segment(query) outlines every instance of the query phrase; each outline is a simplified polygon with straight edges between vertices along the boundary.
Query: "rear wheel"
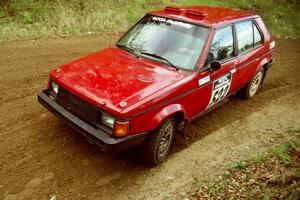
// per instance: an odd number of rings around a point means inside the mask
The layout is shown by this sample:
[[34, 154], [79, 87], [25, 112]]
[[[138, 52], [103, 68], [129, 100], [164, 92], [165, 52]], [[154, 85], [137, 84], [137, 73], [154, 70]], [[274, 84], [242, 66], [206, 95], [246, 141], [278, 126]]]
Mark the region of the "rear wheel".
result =
[[158, 127], [156, 131], [155, 131], [151, 134], [150, 135], [143, 147], [143, 158], [148, 162], [152, 164], [157, 164], [161, 162], [166, 158], [170, 151], [172, 143], [173, 143], [175, 132], [175, 120], [172, 118], [170, 118], [165, 121]]
[[264, 77], [264, 69], [261, 69], [261, 70], [257, 72], [255, 76], [251, 79], [247, 85], [239, 91], [238, 92], [239, 96], [244, 97], [242, 98], [248, 99], [252, 98], [257, 92], [261, 84]]

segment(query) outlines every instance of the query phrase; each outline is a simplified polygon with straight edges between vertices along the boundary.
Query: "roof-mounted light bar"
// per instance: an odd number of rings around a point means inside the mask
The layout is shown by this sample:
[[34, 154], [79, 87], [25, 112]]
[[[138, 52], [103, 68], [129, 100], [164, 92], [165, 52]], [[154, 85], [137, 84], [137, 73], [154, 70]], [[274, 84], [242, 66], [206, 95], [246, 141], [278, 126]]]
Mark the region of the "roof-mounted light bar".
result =
[[165, 6], [165, 11], [171, 13], [175, 13], [180, 14], [184, 12], [184, 9], [179, 7], [171, 6], [167, 6], [166, 8]]
[[207, 16], [207, 13], [203, 12], [196, 11], [188, 9], [186, 9], [179, 7], [172, 6], [169, 6], [165, 7], [165, 12], [175, 14], [183, 14], [187, 17], [197, 19], [202, 19]]
[[187, 10], [186, 9], [185, 14], [187, 17], [195, 18], [199, 19], [197, 18], [201, 18], [201, 19], [205, 17], [206, 15], [207, 17], [207, 13], [201, 12], [191, 10]]

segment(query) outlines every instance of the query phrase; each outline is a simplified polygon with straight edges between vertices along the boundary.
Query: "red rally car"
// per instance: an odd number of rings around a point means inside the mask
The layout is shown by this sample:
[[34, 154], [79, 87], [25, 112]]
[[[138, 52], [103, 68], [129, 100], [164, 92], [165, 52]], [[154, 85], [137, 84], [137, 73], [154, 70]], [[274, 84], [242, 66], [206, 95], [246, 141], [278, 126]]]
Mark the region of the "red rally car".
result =
[[37, 95], [40, 103], [52, 112], [105, 151], [118, 151], [141, 145], [143, 156], [147, 161], [156, 164], [164, 160], [168, 154], [177, 128], [182, 128], [191, 120], [212, 110], [227, 100], [230, 95], [237, 93], [246, 98], [252, 98], [257, 92], [273, 62], [272, 55], [275, 47], [275, 43], [260, 16], [246, 11], [218, 7], [195, 6], [191, 7], [167, 7], [163, 10], [155, 11], [148, 13], [135, 25], [113, 46], [58, 67], [51, 72], [47, 89]]

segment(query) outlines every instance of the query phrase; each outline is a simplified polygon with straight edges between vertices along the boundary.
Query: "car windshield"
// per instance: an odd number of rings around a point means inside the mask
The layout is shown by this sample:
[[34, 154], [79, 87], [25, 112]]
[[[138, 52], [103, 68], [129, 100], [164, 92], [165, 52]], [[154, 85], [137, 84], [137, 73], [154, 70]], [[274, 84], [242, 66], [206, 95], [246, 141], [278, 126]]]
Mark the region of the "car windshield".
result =
[[178, 68], [186, 70], [194, 70], [205, 42], [208, 35], [209, 29], [207, 28], [184, 22], [157, 16], [147, 15], [126, 34], [121, 38], [117, 45], [121, 48], [138, 56], [140, 56], [155, 60], [169, 65]]

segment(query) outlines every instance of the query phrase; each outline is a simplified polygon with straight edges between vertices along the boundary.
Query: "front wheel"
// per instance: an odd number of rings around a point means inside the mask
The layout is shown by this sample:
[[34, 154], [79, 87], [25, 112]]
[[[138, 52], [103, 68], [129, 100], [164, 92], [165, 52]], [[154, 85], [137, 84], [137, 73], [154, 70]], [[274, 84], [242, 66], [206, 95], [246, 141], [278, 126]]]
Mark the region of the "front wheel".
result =
[[257, 72], [255, 76], [251, 79], [247, 85], [238, 92], [239, 96], [243, 97], [244, 98], [249, 99], [253, 97], [257, 92], [261, 84], [264, 77], [264, 69], [261, 69], [261, 70]]
[[148, 162], [152, 164], [157, 164], [161, 162], [166, 158], [170, 151], [172, 143], [173, 143], [175, 132], [175, 121], [173, 118], [169, 118], [160, 125], [157, 129], [157, 130], [150, 134], [150, 135], [143, 147], [143, 158]]

